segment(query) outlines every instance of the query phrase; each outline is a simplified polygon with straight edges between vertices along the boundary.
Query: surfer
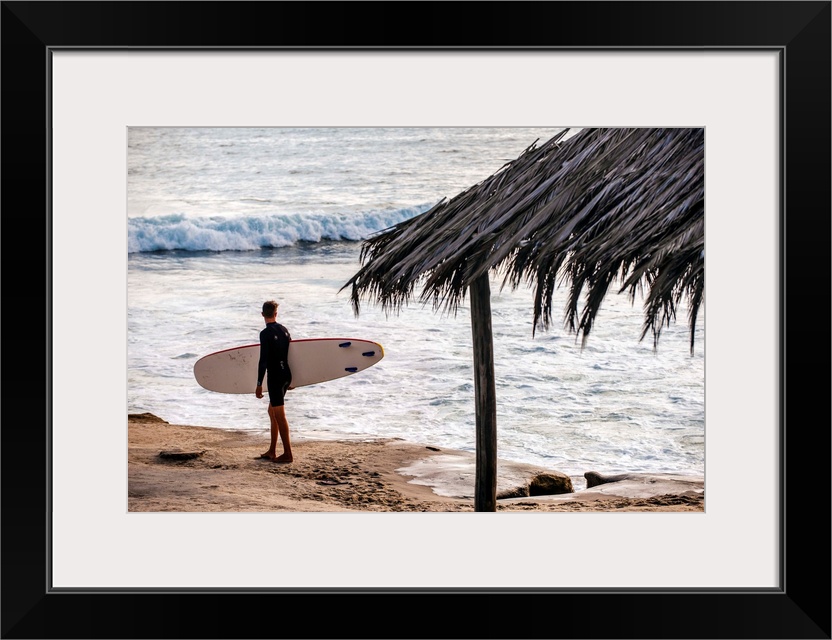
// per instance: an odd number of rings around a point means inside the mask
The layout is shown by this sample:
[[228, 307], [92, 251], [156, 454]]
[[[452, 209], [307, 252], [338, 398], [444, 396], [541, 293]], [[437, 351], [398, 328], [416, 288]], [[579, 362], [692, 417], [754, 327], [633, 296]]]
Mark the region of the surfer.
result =
[[[289, 432], [289, 425], [285, 414], [284, 397], [287, 390], [291, 389], [292, 376], [288, 363], [288, 350], [292, 338], [286, 327], [276, 321], [278, 303], [272, 299], [263, 304], [262, 313], [266, 326], [260, 333], [260, 353], [255, 394], [258, 399], [263, 397], [262, 383], [266, 374], [268, 374], [269, 415], [271, 440], [269, 450], [259, 456], [279, 463], [288, 463], [293, 461]], [[277, 457], [276, 450], [278, 434], [283, 444], [283, 454]]]

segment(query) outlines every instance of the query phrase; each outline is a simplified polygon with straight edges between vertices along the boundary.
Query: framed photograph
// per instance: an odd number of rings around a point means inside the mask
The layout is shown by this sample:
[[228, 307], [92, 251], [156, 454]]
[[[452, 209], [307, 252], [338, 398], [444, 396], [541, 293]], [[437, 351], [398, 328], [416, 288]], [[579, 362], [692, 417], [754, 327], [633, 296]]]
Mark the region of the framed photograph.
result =
[[[261, 3], [2, 2], [3, 106], [5, 424], [2, 433], [3, 490], [2, 633], [4, 638], [127, 637], [381, 637], [830, 638], [829, 487], [830, 2]], [[706, 509], [698, 513], [134, 513], [127, 507], [126, 430], [129, 323], [153, 317], [153, 300], [128, 306], [128, 209], [137, 203], [127, 175], [147, 168], [127, 159], [147, 142], [140, 132], [259, 128], [309, 129], [422, 128], [699, 127], [705, 130], [706, 341], [704, 346]], [[462, 606], [451, 619], [429, 607]], [[31, 334], [37, 354], [19, 348]], [[484, 617], [477, 605], [502, 608]], [[212, 310], [180, 310], [188, 318]]]

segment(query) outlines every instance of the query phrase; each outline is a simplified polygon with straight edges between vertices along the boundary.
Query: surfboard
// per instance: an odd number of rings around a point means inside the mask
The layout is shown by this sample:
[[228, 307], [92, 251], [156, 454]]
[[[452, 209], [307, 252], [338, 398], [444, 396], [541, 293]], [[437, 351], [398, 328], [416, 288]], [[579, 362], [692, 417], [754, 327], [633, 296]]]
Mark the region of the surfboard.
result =
[[[296, 388], [325, 382], [352, 375], [364, 370], [380, 361], [384, 355], [383, 347], [378, 342], [351, 338], [314, 338], [291, 340], [288, 355], [288, 362], [292, 375], [292, 387]], [[255, 392], [260, 348], [259, 343], [222, 350], [202, 357], [194, 365], [194, 375], [198, 383], [207, 390], [221, 393], [244, 394]], [[267, 375], [263, 382], [264, 393], [268, 388]]]

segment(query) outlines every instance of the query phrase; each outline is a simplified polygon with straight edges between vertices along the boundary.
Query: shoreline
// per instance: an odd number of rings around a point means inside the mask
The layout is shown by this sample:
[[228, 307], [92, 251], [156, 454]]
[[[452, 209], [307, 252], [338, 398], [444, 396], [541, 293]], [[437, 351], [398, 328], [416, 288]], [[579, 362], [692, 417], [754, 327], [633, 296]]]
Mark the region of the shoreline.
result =
[[[128, 512], [474, 512], [475, 454], [391, 439], [293, 440], [294, 463], [280, 465], [258, 457], [269, 444], [263, 436], [241, 431], [171, 424], [150, 413], [128, 414]], [[531, 465], [498, 460], [497, 512], [533, 511], [610, 512], [704, 512], [704, 479], [689, 476], [642, 474], [621, 474], [592, 480], [599, 484], [575, 491], [542, 495], [528, 495], [530, 481], [541, 476], [563, 482], [564, 473]]]

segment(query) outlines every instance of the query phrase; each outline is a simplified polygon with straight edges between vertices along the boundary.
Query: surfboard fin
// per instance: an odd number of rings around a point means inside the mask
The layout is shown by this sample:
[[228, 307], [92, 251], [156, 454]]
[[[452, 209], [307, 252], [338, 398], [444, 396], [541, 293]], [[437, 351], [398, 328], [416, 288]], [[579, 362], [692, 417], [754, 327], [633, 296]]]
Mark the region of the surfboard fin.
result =
[[339, 344], [339, 347], [343, 348], [348, 347], [351, 345], [351, 342], [347, 341]]
[[364, 352], [363, 351], [362, 356], [368, 357], [371, 357], [375, 355], [375, 351], [370, 351], [366, 352]]
[[346, 366], [345, 371], [352, 373], [357, 372], [359, 368], [355, 367], [347, 367]]

